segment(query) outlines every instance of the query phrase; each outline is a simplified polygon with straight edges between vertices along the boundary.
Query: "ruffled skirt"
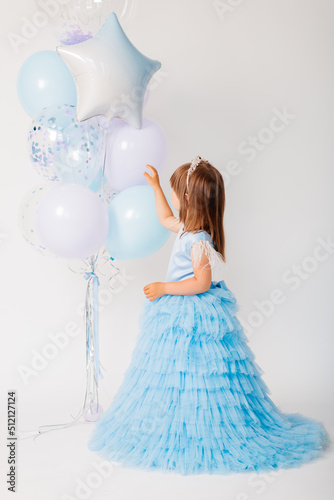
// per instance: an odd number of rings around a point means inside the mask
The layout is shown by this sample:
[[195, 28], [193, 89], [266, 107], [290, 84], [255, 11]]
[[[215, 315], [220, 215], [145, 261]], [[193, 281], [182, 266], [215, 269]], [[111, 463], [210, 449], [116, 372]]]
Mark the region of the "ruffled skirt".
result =
[[265, 472], [282, 468], [297, 467], [320, 456], [331, 441], [322, 423], [296, 413], [284, 415], [269, 397], [270, 391], [261, 376], [263, 372], [256, 362], [236, 313], [239, 308], [234, 295], [223, 281], [213, 283], [207, 292], [189, 296], [166, 295], [151, 302], [145, 298], [140, 320], [140, 329], [130, 364], [124, 375], [123, 380], [110, 406], [95, 425], [88, 447], [104, 458], [128, 467], [174, 471], [183, 475], [203, 473], [216, 474], [251, 471]]

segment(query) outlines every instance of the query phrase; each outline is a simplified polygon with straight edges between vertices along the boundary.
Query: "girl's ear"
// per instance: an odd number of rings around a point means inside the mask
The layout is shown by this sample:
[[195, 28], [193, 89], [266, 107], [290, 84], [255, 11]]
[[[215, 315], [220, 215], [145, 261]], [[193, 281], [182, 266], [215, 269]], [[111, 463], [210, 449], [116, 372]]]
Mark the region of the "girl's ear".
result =
[[188, 205], [189, 203], [189, 197], [188, 193], [185, 193], [185, 197], [187, 201]]

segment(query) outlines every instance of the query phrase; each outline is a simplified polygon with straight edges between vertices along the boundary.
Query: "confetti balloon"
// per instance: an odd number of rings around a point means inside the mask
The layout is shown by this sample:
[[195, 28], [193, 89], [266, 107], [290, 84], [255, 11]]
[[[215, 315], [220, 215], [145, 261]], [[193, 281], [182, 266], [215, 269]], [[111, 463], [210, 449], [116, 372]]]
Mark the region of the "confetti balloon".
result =
[[47, 183], [46, 184], [34, 186], [24, 197], [19, 207], [18, 214], [18, 225], [24, 239], [34, 250], [39, 252], [44, 256], [57, 258], [57, 256], [48, 251], [42, 243], [37, 235], [35, 224], [35, 213], [39, 202], [43, 195], [49, 191], [55, 184]]
[[74, 183], [87, 186], [94, 180], [103, 160], [103, 144], [104, 132], [97, 125], [93, 119], [80, 124], [76, 120], [76, 107], [69, 105], [54, 105], [46, 108], [35, 118], [30, 127], [28, 138], [28, 144], [30, 157], [38, 173], [47, 180], [68, 183]]
[[[94, 36], [111, 12], [115, 12], [124, 25], [130, 17], [132, 13], [135, 0], [60, 0], [57, 6], [57, 12], [50, 16], [50, 23], [53, 27], [54, 33], [57, 39], [64, 45], [70, 45], [80, 43]], [[37, 6], [41, 0], [36, 0]]]

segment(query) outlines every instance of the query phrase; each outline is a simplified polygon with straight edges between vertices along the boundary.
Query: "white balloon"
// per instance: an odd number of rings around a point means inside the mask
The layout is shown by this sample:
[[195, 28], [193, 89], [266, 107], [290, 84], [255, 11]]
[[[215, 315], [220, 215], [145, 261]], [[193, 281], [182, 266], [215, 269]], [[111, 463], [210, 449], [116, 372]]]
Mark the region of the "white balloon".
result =
[[94, 37], [81, 43], [69, 46], [61, 46], [56, 49], [72, 73], [76, 84], [77, 92], [77, 121], [83, 121], [94, 116], [104, 115], [109, 122], [116, 117], [124, 119], [132, 126], [140, 129], [142, 124], [142, 112], [146, 89], [149, 82], [154, 73], [161, 67], [161, 62], [150, 59], [137, 50], [124, 33], [115, 13], [111, 13], [105, 23]]
[[48, 191], [38, 203], [35, 216], [36, 228], [38, 236], [47, 249], [60, 257], [71, 259], [86, 259], [98, 251], [104, 243], [108, 234], [109, 224], [108, 210], [99, 196], [87, 187], [75, 184], [61, 184]]
[[108, 180], [109, 184], [119, 191], [121, 191], [129, 187], [139, 185], [147, 185], [147, 181], [143, 174], [146, 164], [153, 165], [160, 174], [164, 167], [167, 161], [169, 146], [167, 137], [164, 131], [156, 121], [147, 117], [143, 117], [143, 124], [140, 130], [131, 127], [123, 121], [119, 120], [114, 120], [110, 126], [110, 130], [106, 137], [107, 143], [105, 167], [105, 175]]

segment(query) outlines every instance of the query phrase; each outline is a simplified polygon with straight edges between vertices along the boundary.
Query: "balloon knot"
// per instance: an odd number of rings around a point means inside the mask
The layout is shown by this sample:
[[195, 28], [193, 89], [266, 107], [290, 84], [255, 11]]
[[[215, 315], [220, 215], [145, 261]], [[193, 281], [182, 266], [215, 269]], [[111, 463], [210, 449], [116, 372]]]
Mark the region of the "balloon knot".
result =
[[98, 277], [95, 272], [94, 272], [90, 271], [92, 272], [87, 272], [84, 274], [84, 278], [87, 280], [91, 278], [92, 276], [94, 280], [95, 278], [96, 280], [98, 285], [100, 285], [100, 282]]

